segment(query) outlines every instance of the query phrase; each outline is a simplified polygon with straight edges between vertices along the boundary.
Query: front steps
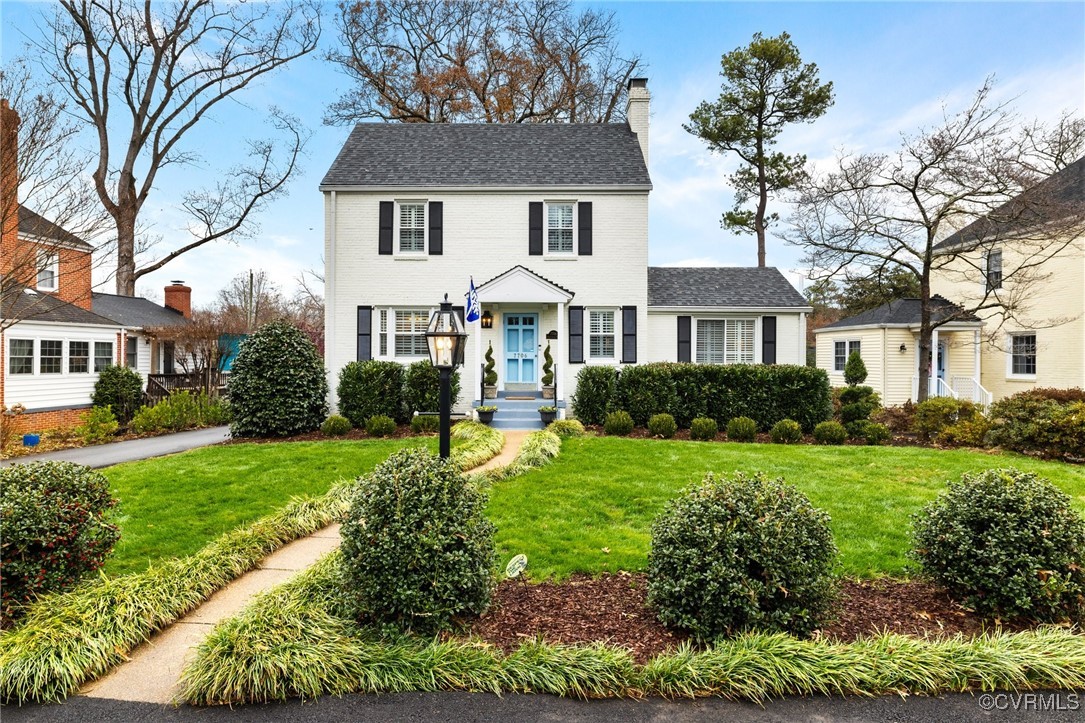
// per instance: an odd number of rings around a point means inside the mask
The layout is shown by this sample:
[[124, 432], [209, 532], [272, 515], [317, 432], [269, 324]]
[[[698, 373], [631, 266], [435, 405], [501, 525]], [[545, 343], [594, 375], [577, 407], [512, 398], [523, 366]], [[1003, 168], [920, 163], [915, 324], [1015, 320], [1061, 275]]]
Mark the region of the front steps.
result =
[[494, 415], [491, 426], [497, 429], [508, 430], [540, 430], [545, 428], [538, 411], [539, 406], [555, 405], [554, 400], [544, 400], [538, 391], [516, 391], [504, 392], [498, 392], [498, 399], [484, 399], [484, 405], [496, 406], [498, 410]]

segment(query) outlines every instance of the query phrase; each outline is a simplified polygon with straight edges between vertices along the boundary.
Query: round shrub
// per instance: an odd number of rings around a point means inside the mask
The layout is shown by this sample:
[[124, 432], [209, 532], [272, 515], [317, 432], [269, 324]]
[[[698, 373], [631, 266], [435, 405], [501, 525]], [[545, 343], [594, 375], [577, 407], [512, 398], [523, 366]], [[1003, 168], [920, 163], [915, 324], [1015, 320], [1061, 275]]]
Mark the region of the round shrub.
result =
[[607, 366], [584, 366], [578, 374], [576, 390], [572, 400], [574, 414], [583, 424], [596, 425], [603, 424], [614, 394], [618, 375], [615, 368]]
[[633, 421], [631, 417], [627, 412], [619, 410], [611, 413], [606, 416], [604, 427], [604, 431], [607, 435], [614, 436], [627, 436], [633, 431], [634, 427]]
[[389, 417], [382, 415], [376, 415], [365, 421], [365, 428], [368, 435], [376, 437], [385, 437], [394, 434], [396, 430], [396, 424], [394, 420]]
[[648, 429], [652, 436], [665, 439], [669, 439], [673, 437], [677, 431], [677, 425], [673, 416], [666, 413], [653, 415], [648, 422]]
[[740, 473], [731, 479], [707, 474], [702, 482], [669, 503], [653, 525], [648, 570], [648, 598], [664, 624], [692, 632], [698, 639], [707, 640], [749, 629], [806, 634], [817, 627], [832, 598], [835, 586], [831, 570], [837, 552], [829, 526], [829, 515], [813, 506], [800, 491], [780, 480], [766, 480], [760, 473], [750, 478]]
[[[73, 431], [82, 438], [85, 444], [89, 445], [103, 443], [111, 440], [116, 434], [120, 426], [110, 406], [94, 407], [82, 415], [82, 423]], [[142, 433], [141, 425], [137, 423], [142, 412], [148, 408], [144, 407], [139, 410], [133, 419], [132, 430], [137, 433]]]
[[342, 527], [342, 561], [347, 589], [353, 594], [359, 615], [370, 622], [394, 624], [403, 629], [428, 634], [448, 627], [455, 619], [484, 612], [490, 603], [495, 561], [494, 528], [485, 516], [486, 495], [468, 481], [450, 460], [442, 460], [420, 449], [397, 451], [369, 475], [361, 479]]
[[367, 419], [376, 415], [384, 415], [397, 420], [405, 420], [403, 399], [405, 370], [402, 364], [392, 361], [369, 360], [358, 362], [350, 362], [340, 371], [337, 392], [339, 407], [343, 415], [355, 426], [362, 426]]
[[110, 407], [120, 424], [127, 424], [142, 405], [144, 396], [143, 381], [139, 373], [129, 367], [111, 365], [100, 371], [91, 398], [92, 407]]
[[417, 415], [412, 418], [410, 426], [414, 434], [433, 434], [439, 431], [440, 420], [439, 416], [431, 415]]
[[988, 445], [994, 445], [1028, 454], [1081, 461], [1085, 454], [1085, 398], [1085, 393], [1080, 389], [1041, 389], [1019, 393], [994, 403], [990, 409], [991, 428], [985, 440]]
[[971, 402], [958, 400], [951, 397], [934, 397], [917, 404], [913, 421], [913, 430], [925, 438], [936, 435], [949, 426], [961, 421], [969, 421], [979, 414], [978, 408]]
[[351, 431], [353, 427], [351, 421], [345, 417], [340, 415], [330, 415], [322, 424], [320, 430], [323, 435], [329, 437], [335, 437], [344, 435]]
[[874, 422], [866, 422], [866, 426], [863, 435], [864, 439], [868, 445], [881, 445], [892, 439], [892, 435], [888, 427], [882, 424]]
[[9, 620], [18, 613], [18, 607], [45, 593], [66, 590], [87, 575], [99, 569], [110, 554], [119, 536], [118, 527], [113, 524], [111, 510], [118, 502], [110, 495], [108, 481], [100, 472], [69, 462], [34, 462], [0, 469], [0, 519], [3, 523], [2, 559], [0, 563], [0, 617]]
[[1085, 610], [1085, 520], [1072, 509], [1070, 497], [1044, 479], [1015, 469], [993, 469], [974, 474], [965, 473], [958, 482], [950, 482], [948, 490], [912, 517], [914, 548], [910, 554], [928, 574], [945, 586], [955, 598], [981, 613], [1046, 621], [1078, 616]]
[[756, 438], [758, 427], [756, 421], [748, 417], [743, 417], [739, 416], [729, 420], [726, 427], [727, 436], [729, 440], [739, 442], [753, 442]]
[[779, 444], [794, 444], [802, 441], [803, 434], [801, 426], [799, 423], [789, 419], [785, 419], [775, 424], [770, 431], [770, 436], [773, 442]]
[[[428, 358], [408, 365], [404, 377], [404, 401], [406, 405], [406, 413], [411, 416], [415, 412], [439, 412], [440, 388], [440, 372], [437, 368], [432, 366]], [[451, 378], [451, 405], [455, 406], [460, 394], [460, 375], [458, 371], [453, 371]]]
[[307, 336], [284, 320], [266, 324], [243, 342], [233, 363], [228, 388], [232, 413], [231, 434], [238, 437], [280, 437], [317, 430], [326, 417], [328, 389], [323, 362], [316, 348]]
[[691, 420], [690, 433], [690, 439], [695, 440], [707, 441], [716, 439], [718, 431], [718, 427], [717, 423], [714, 419], [706, 417], [699, 417]]
[[552, 432], [563, 439], [577, 437], [585, 436], [585, 429], [583, 425], [580, 421], [572, 419], [562, 419], [550, 423], [546, 428], [548, 431]]
[[814, 429], [813, 436], [817, 444], [828, 445], [840, 445], [844, 443], [848, 436], [848, 432], [846, 428], [838, 422], [832, 420], [819, 423]]
[[990, 422], [980, 414], [972, 419], [961, 421], [944, 428], [936, 437], [936, 441], [941, 445], [952, 446], [983, 447], [988, 432], [990, 428]]

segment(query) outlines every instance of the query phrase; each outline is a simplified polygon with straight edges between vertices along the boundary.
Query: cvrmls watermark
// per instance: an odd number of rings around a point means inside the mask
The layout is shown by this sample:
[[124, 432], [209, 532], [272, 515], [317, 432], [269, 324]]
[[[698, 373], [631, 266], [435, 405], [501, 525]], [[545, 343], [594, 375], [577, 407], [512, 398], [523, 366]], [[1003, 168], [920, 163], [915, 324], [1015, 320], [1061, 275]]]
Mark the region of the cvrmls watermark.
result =
[[1040, 712], [1071, 711], [1081, 710], [1081, 695], [1074, 693], [987, 693], [979, 696], [978, 701], [981, 708], [988, 711], [994, 710], [1003, 711], [1036, 711]]

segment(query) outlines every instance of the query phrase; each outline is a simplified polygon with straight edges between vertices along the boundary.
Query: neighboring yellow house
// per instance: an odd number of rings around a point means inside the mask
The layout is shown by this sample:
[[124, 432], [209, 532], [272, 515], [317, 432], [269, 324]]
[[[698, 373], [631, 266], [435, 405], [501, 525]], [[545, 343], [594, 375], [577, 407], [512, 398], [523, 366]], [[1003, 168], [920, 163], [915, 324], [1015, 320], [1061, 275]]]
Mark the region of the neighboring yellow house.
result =
[[[936, 379], [932, 377], [929, 396], [952, 396], [985, 404], [1033, 387], [1085, 387], [1085, 157], [1064, 168], [995, 213], [976, 222], [938, 244], [937, 250], [958, 252], [954, 258], [931, 273], [931, 290], [936, 297], [934, 318], [956, 317], [935, 330], [931, 347], [939, 350]], [[843, 385], [843, 361], [856, 343], [869, 373], [866, 384], [875, 388], [888, 406], [917, 398], [919, 300], [904, 299], [817, 330], [817, 367], [827, 370], [834, 385]], [[1046, 208], [1059, 210], [1038, 222], [1025, 211], [1027, 194], [1043, 195]], [[964, 315], [961, 307], [978, 311]], [[973, 250], [960, 254], [962, 244]]]

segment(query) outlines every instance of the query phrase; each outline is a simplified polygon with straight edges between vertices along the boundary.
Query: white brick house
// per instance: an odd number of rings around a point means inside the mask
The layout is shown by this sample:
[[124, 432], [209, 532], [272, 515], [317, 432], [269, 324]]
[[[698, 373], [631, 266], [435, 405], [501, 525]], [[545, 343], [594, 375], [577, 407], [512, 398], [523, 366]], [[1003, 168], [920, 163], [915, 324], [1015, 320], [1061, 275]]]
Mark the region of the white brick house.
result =
[[483, 311], [483, 320], [470, 325], [459, 410], [480, 399], [482, 355], [492, 344], [500, 391], [532, 392], [539, 389], [544, 349], [549, 342], [555, 363], [557, 402], [561, 408], [574, 392], [577, 372], [586, 364], [622, 365], [658, 361], [803, 363], [806, 303], [776, 269], [648, 269], [648, 198], [652, 185], [647, 171], [649, 96], [644, 79], [630, 81], [628, 124], [361, 124], [356, 126], [319, 187], [325, 198], [326, 357], [333, 397], [340, 369], [351, 361], [374, 358], [411, 362], [426, 357], [423, 326], [446, 292], [460, 307], [473, 276]]

